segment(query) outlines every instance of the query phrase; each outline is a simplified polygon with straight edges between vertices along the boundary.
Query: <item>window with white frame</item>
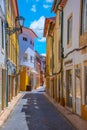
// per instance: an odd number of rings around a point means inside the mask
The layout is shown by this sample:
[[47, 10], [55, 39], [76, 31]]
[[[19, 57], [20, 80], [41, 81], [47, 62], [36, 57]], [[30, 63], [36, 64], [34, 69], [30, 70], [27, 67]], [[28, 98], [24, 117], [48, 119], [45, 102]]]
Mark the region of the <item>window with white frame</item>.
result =
[[87, 32], [87, 0], [83, 0], [82, 15], [82, 33]]
[[72, 38], [72, 16], [68, 18], [67, 23], [67, 44], [69, 44]]
[[30, 62], [33, 63], [34, 63], [34, 57], [32, 56], [30, 56]]
[[32, 45], [32, 40], [30, 40], [30, 44]]
[[33, 47], [34, 43], [31, 38], [30, 43]]
[[27, 62], [28, 58], [28, 54], [26, 53], [24, 53], [23, 60], [25, 62]]

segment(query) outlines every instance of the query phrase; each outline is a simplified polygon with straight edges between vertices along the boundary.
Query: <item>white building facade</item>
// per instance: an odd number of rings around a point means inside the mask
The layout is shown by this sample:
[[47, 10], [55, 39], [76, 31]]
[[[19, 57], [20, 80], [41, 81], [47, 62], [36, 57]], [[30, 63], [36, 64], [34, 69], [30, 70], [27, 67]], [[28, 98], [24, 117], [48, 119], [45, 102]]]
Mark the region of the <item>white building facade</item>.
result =
[[27, 71], [28, 70], [26, 74], [30, 77], [30, 81], [29, 81], [32, 87], [36, 86], [35, 85], [35, 81], [34, 77], [35, 73], [35, 58], [34, 43], [34, 38], [38, 37], [36, 35], [31, 29], [23, 27], [22, 29], [22, 33], [19, 35], [19, 62], [20, 66], [25, 67], [26, 67]]
[[19, 36], [19, 49], [20, 47], [19, 52], [19, 61], [21, 66], [25, 66], [30, 68], [33, 69], [34, 69], [34, 63], [35, 57], [34, 44], [33, 31], [32, 33], [31, 29], [23, 28], [22, 31], [23, 31]]
[[66, 100], [66, 107], [70, 109], [73, 112], [79, 115], [80, 116], [84, 116], [84, 110], [86, 115], [87, 113], [86, 107], [87, 105], [87, 37], [87, 17], [86, 15], [87, 9], [85, 5], [87, 5], [87, 0], [67, 0], [67, 1], [63, 9], [63, 39], [64, 57], [63, 63], [64, 73], [64, 96]]

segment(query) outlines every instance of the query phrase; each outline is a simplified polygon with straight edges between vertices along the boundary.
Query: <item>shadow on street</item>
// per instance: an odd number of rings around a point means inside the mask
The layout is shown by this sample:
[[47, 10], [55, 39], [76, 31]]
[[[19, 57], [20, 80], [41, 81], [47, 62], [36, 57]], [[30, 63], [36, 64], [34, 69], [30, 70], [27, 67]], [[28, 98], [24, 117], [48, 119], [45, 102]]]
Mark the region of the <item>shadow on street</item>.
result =
[[65, 118], [61, 116], [61, 114], [57, 112], [57, 111], [49, 102], [44, 96], [42, 92], [43, 92], [42, 90], [40, 94], [40, 92], [38, 89], [38, 92], [34, 93], [26, 93], [23, 97], [22, 99], [26, 99], [26, 103], [24, 104], [22, 110], [20, 111], [25, 113], [25, 116], [27, 124], [29, 130], [74, 130], [74, 129], [70, 123], [66, 120], [65, 119]]

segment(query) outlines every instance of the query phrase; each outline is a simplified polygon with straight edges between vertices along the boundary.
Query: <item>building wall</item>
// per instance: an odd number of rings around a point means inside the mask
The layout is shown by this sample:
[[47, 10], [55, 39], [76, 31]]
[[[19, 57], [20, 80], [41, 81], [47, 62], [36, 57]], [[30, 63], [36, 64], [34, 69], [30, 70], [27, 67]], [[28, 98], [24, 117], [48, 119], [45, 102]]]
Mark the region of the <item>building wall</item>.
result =
[[56, 16], [55, 30], [56, 36], [56, 43], [55, 48], [57, 48], [56, 55], [57, 53], [56, 57], [57, 56], [55, 64], [56, 64], [56, 72], [59, 72], [61, 68], [61, 19], [58, 18], [60, 18], [59, 13], [61, 12], [57, 11]]
[[[34, 69], [35, 56], [35, 52], [30, 48], [28, 47], [25, 51], [24, 53], [27, 53], [27, 58], [28, 56], [27, 61], [24, 62], [23, 57], [21, 57], [21, 60], [20, 65], [29, 67], [33, 69]], [[31, 60], [31, 55], [33, 58], [32, 62]]]
[[23, 67], [23, 68], [20, 75], [20, 90], [22, 91], [26, 91], [26, 86], [29, 85], [29, 76], [28, 78], [26, 67]]
[[[54, 69], [53, 73], [55, 74], [54, 77], [54, 97], [56, 101], [60, 102], [61, 105], [64, 105], [62, 89], [63, 89], [63, 76], [62, 78], [63, 73], [62, 75], [63, 70], [61, 69], [63, 69], [62, 66], [63, 62], [62, 61], [62, 49], [61, 51], [62, 47], [61, 35], [61, 31], [62, 17], [62, 13], [58, 10], [56, 12], [56, 18], [54, 30], [54, 43], [53, 44], [54, 48], [53, 46], [54, 58]], [[60, 14], [60, 12], [61, 13], [61, 17]]]
[[46, 90], [49, 95], [50, 87], [50, 76], [49, 76], [51, 72], [50, 65], [50, 61], [51, 51], [50, 53], [51, 47], [51, 39], [48, 35], [46, 39], [46, 41], [47, 45], [46, 43]]
[[[85, 49], [81, 49], [83, 50], [75, 51], [74, 51], [66, 57], [65, 57], [64, 62], [64, 86], [66, 89], [64, 91], [66, 99], [67, 100], [67, 79], [66, 81], [67, 75], [67, 73], [70, 69], [72, 72], [72, 103], [72, 108], [70, 108], [71, 110], [81, 116], [83, 116], [84, 110], [86, 115], [87, 113], [85, 110], [85, 100], [84, 96], [85, 98], [84, 88], [85, 90], [84, 85], [84, 63], [86, 62], [87, 58], [87, 51], [86, 53]], [[80, 48], [82, 40], [81, 38], [80, 40], [80, 30], [81, 24], [80, 26], [81, 22], [80, 23], [81, 19], [81, 8], [82, 4], [81, 1], [77, 0], [76, 1], [68, 0], [64, 8], [64, 26], [63, 39], [64, 43], [63, 41], [64, 49], [64, 56], [66, 56], [66, 54], [73, 50], [73, 49]], [[71, 42], [69, 46], [67, 46], [67, 20], [71, 15], [72, 17], [72, 37]], [[66, 102], [66, 107], [67, 105], [67, 101]], [[78, 77], [79, 75], [79, 79]], [[78, 88], [78, 92], [77, 90]]]
[[[63, 40], [64, 52], [64, 56], [69, 52], [74, 49], [79, 47], [79, 33], [80, 21], [79, 23], [80, 19], [80, 2], [79, 0], [73, 1], [69, 0], [69, 2], [68, 0], [64, 8], [64, 23]], [[68, 100], [67, 97], [68, 99], [67, 95], [68, 97], [67, 92], [67, 87], [68, 83], [67, 83], [68, 81], [66, 79], [67, 73], [70, 69], [73, 73], [74, 72], [73, 74], [72, 72], [73, 77], [72, 75], [72, 89], [71, 87], [72, 91], [73, 95], [72, 94], [73, 106], [71, 108], [74, 110], [72, 111], [76, 111], [75, 108], [75, 104], [76, 106], [75, 101], [76, 101], [75, 94], [75, 77], [74, 79], [75, 75], [75, 65], [76, 64], [78, 63], [78, 65], [80, 61], [77, 60], [77, 63], [74, 62], [76, 62], [75, 58], [78, 57], [79, 57], [79, 53], [75, 52], [73, 53], [72, 53], [64, 59], [64, 74], [65, 72], [64, 81], [64, 86], [66, 86], [66, 93], [65, 91], [66, 99], [66, 107], [67, 105]], [[67, 21], [70, 16], [72, 16], [72, 38], [68, 46], [67, 41]], [[80, 111], [79, 114], [81, 114]], [[78, 102], [79, 104], [79, 101]]]
[[[19, 59], [20, 65], [24, 68], [26, 68], [25, 70], [26, 70], [25, 72], [23, 69], [23, 72], [21, 72], [20, 77], [21, 90], [25, 91], [26, 89], [26, 87], [27, 85], [32, 87], [33, 89], [34, 85], [34, 81], [35, 83], [34, 78], [35, 78], [33, 72], [35, 68], [35, 58], [34, 43], [34, 39], [36, 36], [35, 34], [31, 29], [27, 28], [22, 28], [22, 32], [19, 36]], [[23, 86], [22, 83], [25, 78], [26, 83], [23, 83]], [[29, 74], [27, 73], [27, 67], [28, 69], [29, 67]]]
[[[32, 68], [34, 68], [34, 62], [35, 58], [34, 60], [35, 57], [34, 46], [34, 44], [31, 45], [30, 41], [32, 41], [32, 44], [34, 42], [32, 37], [30, 35], [28, 31], [25, 31], [23, 28], [23, 33], [19, 35], [19, 49], [20, 47], [19, 52], [19, 57], [20, 65], [26, 66]], [[28, 60], [27, 58], [26, 62], [24, 62], [23, 57], [24, 57], [24, 53], [27, 53]], [[31, 63], [31, 58], [30, 60], [31, 55], [33, 57], [33, 61]], [[23, 37], [27, 38], [26, 39], [26, 41], [23, 40]]]
[[18, 82], [19, 76], [19, 64], [18, 60], [19, 54], [18, 39], [17, 36], [18, 38], [17, 34], [18, 35], [16, 32], [12, 32], [13, 29], [16, 25], [15, 20], [18, 15], [18, 11], [17, 2], [16, 0], [12, 1], [14, 0], [6, 0], [6, 19], [8, 23], [9, 28], [10, 26], [11, 31], [9, 34], [7, 30], [5, 31], [7, 31], [6, 34], [6, 58], [7, 70], [7, 74], [8, 76], [6, 78], [7, 86], [6, 86], [8, 90], [8, 94], [6, 95], [7, 97], [7, 102], [10, 101], [11, 101], [12, 97], [17, 95], [19, 91], [19, 84], [18, 86], [19, 80]]
[[[63, 32], [64, 36], [63, 34], [63, 39], [64, 43], [63, 41], [64, 49], [64, 55], [65, 55], [73, 49], [76, 48], [80, 47], [79, 46], [79, 40], [80, 26], [80, 1], [78, 0], [74, 1], [71, 0], [67, 1], [67, 2], [64, 8], [64, 27]], [[71, 15], [73, 19], [72, 24], [73, 31], [72, 32], [71, 46], [69, 48], [67, 45], [67, 20]]]
[[48, 36], [46, 40], [47, 40], [46, 43], [47, 43], [46, 50], [46, 72], [48, 76], [50, 73], [50, 57], [51, 53], [50, 55], [51, 45], [51, 38]]

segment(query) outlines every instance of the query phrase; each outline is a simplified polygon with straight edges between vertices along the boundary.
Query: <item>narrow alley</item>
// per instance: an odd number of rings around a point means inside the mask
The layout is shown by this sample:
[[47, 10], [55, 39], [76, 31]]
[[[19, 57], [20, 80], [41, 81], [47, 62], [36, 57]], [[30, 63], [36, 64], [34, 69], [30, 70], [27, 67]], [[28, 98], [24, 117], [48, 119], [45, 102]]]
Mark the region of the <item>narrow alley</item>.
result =
[[15, 108], [14, 109], [10, 116], [6, 122], [1, 129], [2, 130], [75, 130], [75, 128], [60, 114], [52, 105], [47, 99], [44, 95], [42, 90], [37, 90], [39, 91], [28, 92], [24, 93], [22, 97]]

